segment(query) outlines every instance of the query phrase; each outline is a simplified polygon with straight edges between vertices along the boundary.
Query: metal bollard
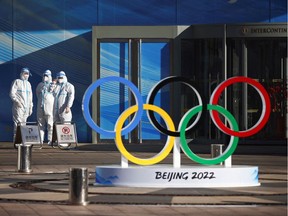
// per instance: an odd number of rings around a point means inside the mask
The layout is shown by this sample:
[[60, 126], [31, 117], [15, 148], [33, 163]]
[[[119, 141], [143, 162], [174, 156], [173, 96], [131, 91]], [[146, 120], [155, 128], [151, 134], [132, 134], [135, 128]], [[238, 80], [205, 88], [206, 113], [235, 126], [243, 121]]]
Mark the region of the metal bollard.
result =
[[18, 172], [27, 173], [33, 172], [32, 171], [31, 167], [32, 145], [19, 145], [18, 148], [18, 161], [17, 166]]
[[[224, 144], [211, 144], [211, 157], [213, 158], [217, 157], [223, 153], [223, 150]], [[223, 165], [223, 162], [222, 162], [220, 163], [219, 164], [219, 165]]]
[[70, 175], [70, 179], [69, 186], [70, 186], [69, 193], [69, 200], [71, 204], [78, 205], [86, 205], [88, 204], [87, 200], [88, 194], [88, 169], [86, 168], [70, 168], [69, 171]]

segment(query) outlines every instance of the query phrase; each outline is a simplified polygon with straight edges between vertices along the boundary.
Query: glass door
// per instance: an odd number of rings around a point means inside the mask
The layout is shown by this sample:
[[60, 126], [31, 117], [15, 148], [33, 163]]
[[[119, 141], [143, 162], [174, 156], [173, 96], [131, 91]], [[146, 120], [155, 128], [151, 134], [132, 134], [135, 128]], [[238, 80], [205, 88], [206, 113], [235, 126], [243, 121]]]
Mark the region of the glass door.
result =
[[[253, 140], [261, 139], [265, 138], [267, 140], [282, 140], [287, 138], [287, 44], [286, 40], [279, 38], [271, 38], [267, 39], [259, 38], [247, 38], [243, 39], [228, 39], [227, 43], [228, 55], [228, 70], [229, 76], [242, 75], [252, 78], [260, 82], [265, 88], [270, 96], [271, 104], [271, 113], [270, 118], [266, 126], [259, 132], [255, 135], [246, 139]], [[233, 99], [228, 101], [228, 105], [229, 109], [233, 110], [233, 113], [239, 123], [240, 130], [245, 130], [254, 126], [260, 117], [262, 109], [262, 105], [260, 97], [257, 91], [252, 86], [241, 84], [228, 88], [228, 96]], [[240, 92], [244, 92], [244, 94], [240, 94]]]
[[[223, 66], [224, 66], [223, 59], [223, 40], [220, 38], [212, 38], [208, 39], [186, 39], [181, 41], [181, 75], [190, 79], [195, 82], [195, 86], [199, 92], [204, 103], [209, 103], [209, 99], [216, 86], [224, 79]], [[215, 143], [214, 140], [224, 139], [219, 131], [212, 122], [208, 112], [201, 113], [205, 116], [202, 121], [197, 123], [197, 127], [186, 135], [196, 143], [199, 138], [199, 143], [208, 142]], [[180, 94], [186, 96], [186, 100], [180, 104], [187, 110], [199, 104], [198, 99], [195, 100], [196, 96], [191, 94], [187, 89]], [[224, 101], [223, 100], [219, 102], [224, 106]], [[186, 113], [184, 112], [182, 116]]]
[[[143, 100], [146, 101], [149, 93], [153, 86], [163, 78], [169, 77], [170, 73], [170, 47], [169, 42], [161, 41], [157, 42], [152, 40], [139, 40], [139, 87], [143, 96]], [[165, 139], [162, 134], [157, 131], [151, 124], [146, 114], [144, 114], [137, 136], [138, 141], [141, 143], [147, 141], [153, 141], [161, 140]], [[165, 90], [161, 89], [158, 93], [155, 99], [154, 104], [162, 108], [168, 113], [170, 113], [169, 104], [169, 97], [165, 94]], [[158, 122], [161, 123], [161, 119], [157, 114], [155, 116]]]
[[[116, 82], [103, 83], [100, 87], [99, 95], [98, 112], [98, 123], [100, 127], [104, 129], [109, 131], [113, 131], [117, 119], [120, 114], [130, 105], [130, 101], [128, 93], [128, 89], [123, 85]], [[100, 52], [99, 59], [99, 78], [102, 78], [110, 76], [117, 76], [125, 78], [129, 80], [130, 79], [129, 70], [129, 45], [128, 41], [118, 41], [114, 42], [103, 42], [99, 43], [99, 48]], [[110, 138], [100, 134], [99, 139], [109, 141]]]
[[[98, 57], [99, 72], [98, 77], [101, 78], [109, 76], [117, 76], [125, 78], [129, 80], [137, 86], [142, 96], [144, 103], [146, 103], [146, 99], [149, 92], [158, 81], [164, 77], [170, 76], [170, 45], [169, 41], [161, 40], [129, 39], [122, 39], [120, 40], [99, 40], [99, 59]], [[118, 117], [124, 110], [133, 105], [135, 101], [128, 87], [118, 83], [105, 83], [100, 87], [98, 107], [98, 123], [100, 127], [106, 130], [113, 130]], [[147, 141], [151, 142], [152, 141], [158, 142], [163, 139], [164, 139], [155, 128], [151, 125], [145, 111], [141, 121], [138, 125], [131, 133], [122, 138], [124, 143], [141, 143]], [[169, 112], [169, 107], [161, 94], [158, 93], [154, 104]], [[101, 134], [98, 138], [98, 142], [111, 142], [114, 140]], [[159, 117], [157, 121], [161, 121]]]
[[[283, 39], [247, 39], [247, 72], [249, 77], [256, 79], [264, 85], [269, 94], [271, 102], [271, 114], [267, 126], [254, 137], [263, 138], [275, 139], [277, 140], [286, 138], [287, 118], [287, 46], [287, 40]], [[248, 91], [248, 127], [252, 127], [260, 117], [260, 113], [258, 109], [262, 108], [255, 100], [257, 92], [253, 91]]]

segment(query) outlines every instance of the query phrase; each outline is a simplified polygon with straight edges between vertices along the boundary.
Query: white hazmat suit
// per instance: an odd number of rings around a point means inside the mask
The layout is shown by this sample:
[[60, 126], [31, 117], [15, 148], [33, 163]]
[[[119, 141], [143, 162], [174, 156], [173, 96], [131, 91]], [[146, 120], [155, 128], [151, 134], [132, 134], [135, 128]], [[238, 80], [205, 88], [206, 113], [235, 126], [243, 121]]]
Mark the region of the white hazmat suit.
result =
[[40, 133], [42, 142], [44, 141], [44, 137], [47, 124], [47, 129], [48, 133], [47, 134], [48, 144], [50, 144], [52, 139], [53, 125], [54, 121], [53, 119], [54, 97], [54, 91], [53, 93], [54, 87], [52, 83], [52, 74], [50, 70], [46, 70], [43, 75], [43, 82], [39, 83], [36, 89], [36, 93], [38, 101], [37, 102], [37, 121], [40, 129]]
[[63, 123], [71, 122], [72, 118], [72, 114], [71, 109], [75, 96], [75, 91], [74, 86], [70, 83], [68, 81], [66, 75], [64, 71], [62, 71], [57, 74], [57, 80], [58, 84], [55, 90], [54, 114], [54, 122], [58, 122]]
[[16, 135], [17, 125], [20, 123], [24, 123], [26, 122], [28, 117], [32, 114], [33, 110], [33, 97], [31, 85], [29, 81], [28, 80], [29, 76], [31, 76], [30, 72], [28, 68], [23, 68], [21, 71], [20, 75], [20, 79], [18, 79], [14, 80], [11, 86], [10, 94], [10, 98], [12, 99], [13, 104], [12, 109], [13, 121], [14, 125], [13, 136], [13, 142], [14, 142]]

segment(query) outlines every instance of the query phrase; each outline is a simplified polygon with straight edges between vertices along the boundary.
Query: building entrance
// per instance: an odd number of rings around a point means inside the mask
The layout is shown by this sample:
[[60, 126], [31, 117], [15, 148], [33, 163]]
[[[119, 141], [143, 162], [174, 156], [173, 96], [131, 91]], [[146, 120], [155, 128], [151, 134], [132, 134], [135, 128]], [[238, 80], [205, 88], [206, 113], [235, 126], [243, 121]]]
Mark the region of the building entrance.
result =
[[[115, 27], [99, 26], [93, 28], [93, 80], [108, 76], [117, 76], [124, 77], [134, 83], [139, 89], [145, 102], [149, 91], [158, 81], [171, 75], [186, 77], [194, 81], [196, 87], [205, 103], [209, 102], [211, 94], [217, 85], [227, 78], [235, 76], [247, 76], [260, 82], [270, 95], [272, 110], [270, 118], [266, 126], [257, 134], [251, 137], [241, 138], [240, 143], [260, 143], [277, 143], [286, 146], [287, 134], [287, 30], [286, 24], [269, 24], [255, 25], [249, 24], [247, 25], [180, 26], [121, 26]], [[244, 83], [239, 83], [231, 85], [222, 94], [219, 100], [220, 105], [227, 108], [234, 116], [238, 123], [241, 130], [246, 130], [252, 127], [259, 120], [262, 110], [262, 104], [258, 92], [252, 87]], [[108, 130], [113, 130], [117, 117], [128, 107], [134, 104], [133, 96], [127, 87], [112, 83], [100, 87], [97, 94], [95, 93], [92, 106], [95, 123]], [[176, 126], [188, 109], [199, 104], [195, 93], [187, 86], [180, 83], [173, 83], [162, 88], [161, 93], [156, 97], [155, 104], [168, 112]], [[213, 143], [218, 142], [224, 142], [229, 138], [217, 129], [212, 122], [208, 112], [204, 112], [201, 122], [197, 123], [198, 127], [185, 134], [188, 139], [200, 139], [200, 143], [207, 142]], [[132, 132], [123, 138], [124, 142], [131, 143], [155, 142], [164, 143], [168, 136], [159, 134], [144, 115], [141, 124]], [[95, 133], [91, 141], [95, 143], [113, 142], [113, 138], [105, 137]]]

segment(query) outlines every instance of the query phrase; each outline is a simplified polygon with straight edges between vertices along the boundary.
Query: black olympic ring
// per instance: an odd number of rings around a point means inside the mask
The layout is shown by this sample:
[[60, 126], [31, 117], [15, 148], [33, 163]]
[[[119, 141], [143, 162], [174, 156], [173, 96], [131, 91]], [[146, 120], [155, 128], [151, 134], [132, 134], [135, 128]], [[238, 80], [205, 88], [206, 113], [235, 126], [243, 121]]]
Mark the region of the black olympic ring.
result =
[[[188, 78], [184, 77], [175, 76], [171, 76], [164, 79], [163, 79], [154, 86], [147, 97], [147, 104], [154, 104], [154, 100], [158, 91], [164, 86], [170, 83], [175, 82], [180, 82], [188, 86], [193, 89], [194, 93], [197, 95], [199, 103], [201, 103], [198, 105], [207, 104], [205, 98], [203, 100], [205, 101], [202, 101], [202, 99], [200, 95], [194, 86], [197, 84]], [[148, 117], [151, 121], [152, 125], [154, 125], [157, 130], [164, 134], [171, 136], [178, 137], [180, 137], [180, 131], [172, 131], [168, 130], [161, 125], [156, 119], [153, 111], [149, 110], [148, 109], [147, 114]], [[201, 115], [201, 113], [206, 111], [207, 110], [206, 106], [203, 106], [203, 111], [199, 112], [197, 117], [193, 124], [186, 130], [188, 131], [194, 127], [195, 130], [194, 124], [195, 125], [200, 119], [202, 120], [203, 119], [205, 115]]]

